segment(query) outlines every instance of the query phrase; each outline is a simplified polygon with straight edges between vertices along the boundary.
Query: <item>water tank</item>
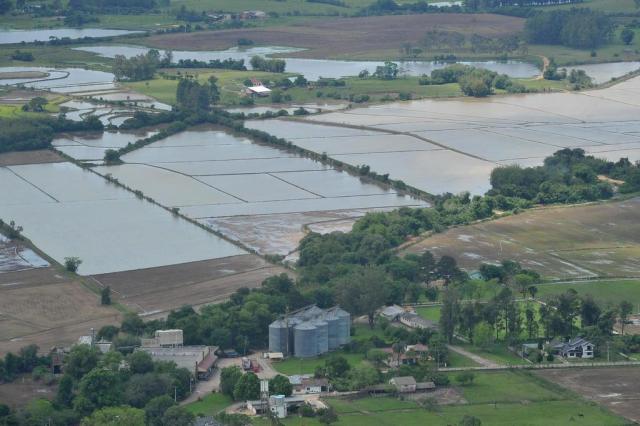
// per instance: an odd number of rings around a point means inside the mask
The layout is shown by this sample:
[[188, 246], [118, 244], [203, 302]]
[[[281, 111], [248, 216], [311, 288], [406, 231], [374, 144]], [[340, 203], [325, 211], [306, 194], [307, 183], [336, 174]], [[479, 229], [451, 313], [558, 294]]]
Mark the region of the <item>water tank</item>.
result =
[[349, 313], [337, 307], [334, 312], [338, 318], [338, 345], [344, 345], [350, 343], [350, 337], [351, 319]]
[[338, 340], [339, 318], [333, 310], [329, 310], [324, 317], [324, 321], [328, 324], [328, 349], [331, 350], [338, 348], [339, 346]]
[[313, 357], [318, 355], [317, 348], [317, 328], [312, 324], [308, 322], [295, 325], [294, 332], [294, 353], [296, 357], [304, 358]]
[[320, 319], [313, 320], [313, 324], [316, 328], [317, 334], [317, 353], [322, 354], [328, 352], [329, 348], [328, 347], [328, 323]]
[[288, 331], [287, 324], [282, 320], [277, 320], [269, 325], [269, 352], [281, 352], [287, 355], [287, 347]]

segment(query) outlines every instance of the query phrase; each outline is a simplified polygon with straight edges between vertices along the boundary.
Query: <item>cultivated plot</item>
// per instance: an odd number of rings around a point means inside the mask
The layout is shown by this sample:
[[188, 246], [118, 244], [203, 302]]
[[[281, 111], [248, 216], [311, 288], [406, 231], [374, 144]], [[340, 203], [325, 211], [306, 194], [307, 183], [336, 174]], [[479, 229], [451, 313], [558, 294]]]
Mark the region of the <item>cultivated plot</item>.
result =
[[40, 268], [49, 266], [49, 263], [29, 248], [25, 246], [18, 241], [11, 241], [0, 234], [0, 273], [12, 272], [36, 268]]
[[158, 207], [135, 198], [132, 193], [119, 188], [96, 175], [69, 163], [46, 164], [14, 166], [0, 168], [3, 197], [0, 201], [0, 217], [7, 222], [14, 220], [24, 228], [24, 234], [40, 248], [58, 262], [63, 263], [65, 257], [76, 256], [84, 260], [78, 272], [86, 275], [151, 267], [238, 255], [245, 252], [230, 243], [170, 214]]
[[408, 248], [406, 252], [419, 253], [429, 250], [439, 255], [452, 255], [466, 270], [477, 270], [481, 263], [496, 263], [508, 259], [517, 260], [525, 267], [538, 271], [544, 277], [550, 279], [568, 279], [600, 276], [621, 277], [637, 277], [640, 273], [640, 199], [636, 198], [626, 201], [590, 205], [539, 209], [485, 223], [451, 229], [441, 234], [433, 235]]
[[[206, 128], [177, 134], [125, 155], [122, 159], [128, 164], [94, 168], [98, 173], [111, 176], [131, 188], [141, 191], [167, 207], [178, 208], [180, 212], [262, 253], [286, 255], [295, 250], [305, 231], [305, 224], [327, 221], [327, 231], [332, 230], [330, 223], [337, 219], [354, 219], [363, 215], [363, 211], [409, 206], [425, 206], [425, 203], [325, 166], [320, 163], [214, 129]], [[338, 128], [340, 134], [351, 133]], [[345, 229], [342, 223], [338, 229]]]

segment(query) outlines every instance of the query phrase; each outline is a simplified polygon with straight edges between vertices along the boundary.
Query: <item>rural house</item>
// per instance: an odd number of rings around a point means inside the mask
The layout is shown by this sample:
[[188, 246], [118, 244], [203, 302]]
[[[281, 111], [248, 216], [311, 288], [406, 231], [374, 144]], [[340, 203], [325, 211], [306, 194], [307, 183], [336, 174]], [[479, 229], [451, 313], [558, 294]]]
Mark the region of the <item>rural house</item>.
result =
[[389, 380], [389, 384], [396, 388], [397, 392], [402, 393], [415, 393], [417, 388], [417, 383], [413, 376], [405, 376], [403, 377], [395, 377]]
[[570, 340], [564, 343], [559, 343], [552, 346], [553, 351], [565, 358], [580, 358], [589, 359], [594, 357], [594, 344], [581, 337], [579, 337]]

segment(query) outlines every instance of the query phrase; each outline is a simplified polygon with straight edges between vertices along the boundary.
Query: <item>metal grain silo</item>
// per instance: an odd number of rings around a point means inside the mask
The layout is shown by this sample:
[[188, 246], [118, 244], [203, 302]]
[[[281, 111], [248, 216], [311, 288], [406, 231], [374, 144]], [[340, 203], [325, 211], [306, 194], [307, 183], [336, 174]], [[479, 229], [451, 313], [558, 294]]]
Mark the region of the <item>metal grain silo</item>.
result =
[[287, 350], [288, 330], [287, 323], [283, 320], [277, 320], [269, 325], [269, 352], [281, 352], [287, 355]]
[[340, 318], [336, 314], [334, 310], [329, 310], [324, 317], [324, 321], [328, 323], [328, 349], [331, 350], [335, 349], [339, 347], [338, 337], [339, 331], [339, 326]]
[[312, 324], [316, 327], [317, 335], [317, 353], [322, 354], [328, 352], [328, 323], [321, 319], [315, 319]]
[[295, 326], [294, 331], [294, 353], [296, 357], [304, 358], [313, 357], [318, 355], [317, 346], [317, 328], [311, 323], [305, 322]]
[[338, 345], [344, 345], [350, 343], [350, 337], [351, 319], [349, 313], [339, 308], [335, 308], [335, 313], [339, 320], [338, 323]]

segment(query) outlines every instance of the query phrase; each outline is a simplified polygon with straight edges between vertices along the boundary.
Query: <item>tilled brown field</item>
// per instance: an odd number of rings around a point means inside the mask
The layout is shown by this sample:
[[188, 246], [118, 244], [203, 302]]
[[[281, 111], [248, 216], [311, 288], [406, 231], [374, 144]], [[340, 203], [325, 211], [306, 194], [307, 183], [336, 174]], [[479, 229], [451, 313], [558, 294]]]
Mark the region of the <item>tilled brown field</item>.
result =
[[91, 277], [102, 286], [110, 286], [119, 302], [147, 316], [165, 314], [170, 310], [185, 305], [199, 306], [207, 303], [218, 302], [226, 299], [239, 288], [244, 287], [254, 288], [260, 285], [262, 281], [270, 276], [285, 272], [284, 268], [272, 265], [255, 255], [240, 255], [226, 258], [132, 271], [98, 275]]
[[523, 28], [524, 19], [488, 14], [444, 14], [407, 15], [315, 20], [285, 27], [252, 28], [178, 34], [158, 35], [145, 39], [145, 43], [158, 48], [193, 50], [216, 50], [229, 48], [237, 45], [237, 40], [241, 38], [249, 39], [259, 45], [291, 46], [309, 49], [289, 56], [316, 58], [328, 58], [388, 50], [397, 50], [405, 42], [418, 43], [428, 30], [436, 29], [470, 34], [474, 33], [487, 36], [502, 36], [520, 32]]
[[105, 324], [119, 324], [120, 314], [113, 308], [99, 306], [98, 296], [86, 288], [79, 282], [70, 280], [61, 275], [53, 268], [41, 268], [18, 272], [0, 274], [0, 355], [9, 352], [17, 352], [20, 348], [29, 344], [37, 344], [43, 352], [56, 345], [68, 345], [76, 341], [82, 335], [89, 334], [91, 328], [98, 329]]
[[640, 368], [624, 368], [572, 369], [542, 370], [535, 373], [586, 398], [604, 406], [613, 412], [622, 416], [636, 423], [640, 421]]
[[0, 154], [0, 166], [10, 166], [28, 164], [37, 164], [57, 162], [63, 162], [65, 160], [52, 150], [36, 150], [34, 151], [13, 152]]
[[640, 198], [635, 198], [628, 201], [579, 206], [559, 207], [534, 210], [492, 221], [452, 229], [425, 239], [407, 248], [406, 252], [419, 253], [429, 250], [439, 255], [450, 255], [455, 257], [463, 268], [474, 271], [482, 263], [495, 263], [505, 259], [517, 260], [526, 267], [537, 271], [548, 279], [568, 279], [600, 276], [607, 277], [640, 277]]

